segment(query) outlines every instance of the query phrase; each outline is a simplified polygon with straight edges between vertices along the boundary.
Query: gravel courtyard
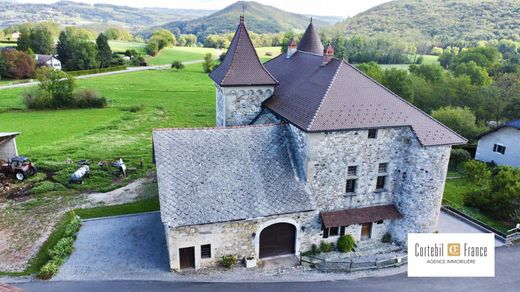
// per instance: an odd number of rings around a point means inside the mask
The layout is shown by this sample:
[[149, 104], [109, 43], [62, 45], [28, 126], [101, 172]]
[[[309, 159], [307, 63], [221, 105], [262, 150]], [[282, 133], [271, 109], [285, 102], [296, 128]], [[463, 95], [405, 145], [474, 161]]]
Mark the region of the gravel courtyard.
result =
[[85, 221], [75, 243], [75, 250], [71, 256], [61, 268], [59, 274], [52, 280], [74, 280], [128, 278], [139, 279], [167, 279], [171, 278], [169, 267], [166, 241], [159, 212], [151, 213]]

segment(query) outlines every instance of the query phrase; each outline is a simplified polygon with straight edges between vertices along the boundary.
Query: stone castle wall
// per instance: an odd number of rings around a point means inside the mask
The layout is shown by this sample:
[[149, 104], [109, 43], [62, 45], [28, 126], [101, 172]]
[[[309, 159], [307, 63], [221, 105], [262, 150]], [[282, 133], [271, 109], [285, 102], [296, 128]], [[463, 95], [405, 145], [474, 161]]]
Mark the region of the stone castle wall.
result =
[[216, 90], [216, 115], [217, 119], [216, 123], [217, 127], [228, 126], [248, 125], [259, 115], [262, 110], [262, 103], [274, 93], [274, 86], [258, 86], [236, 87], [221, 87], [215, 84]]
[[[394, 238], [405, 243], [407, 232], [430, 232], [436, 229], [444, 187], [450, 150], [450, 146], [432, 147], [422, 147], [412, 131], [409, 127], [378, 129], [377, 139], [368, 139], [368, 130], [316, 133], [306, 133], [291, 125], [294, 143], [302, 157], [307, 181], [313, 193], [319, 210], [326, 211], [389, 204], [395, 204], [403, 215], [403, 219], [393, 221], [389, 228]], [[355, 193], [345, 193], [348, 166], [357, 166], [356, 189]], [[376, 183], [378, 175], [378, 167], [380, 163], [388, 163], [386, 187], [383, 191], [376, 191]]]

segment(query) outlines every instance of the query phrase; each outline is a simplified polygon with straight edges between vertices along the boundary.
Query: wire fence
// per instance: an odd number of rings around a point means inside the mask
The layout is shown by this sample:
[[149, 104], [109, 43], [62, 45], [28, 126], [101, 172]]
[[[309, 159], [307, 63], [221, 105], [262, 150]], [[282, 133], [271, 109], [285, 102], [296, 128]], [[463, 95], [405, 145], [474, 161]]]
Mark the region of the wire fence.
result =
[[345, 272], [349, 273], [358, 271], [379, 269], [393, 267], [398, 267], [407, 263], [407, 256], [397, 256], [394, 258], [388, 259], [363, 262], [354, 262], [353, 260], [343, 261], [328, 261], [322, 258], [318, 258], [313, 256], [300, 256], [300, 262], [302, 265], [311, 267], [323, 272]]

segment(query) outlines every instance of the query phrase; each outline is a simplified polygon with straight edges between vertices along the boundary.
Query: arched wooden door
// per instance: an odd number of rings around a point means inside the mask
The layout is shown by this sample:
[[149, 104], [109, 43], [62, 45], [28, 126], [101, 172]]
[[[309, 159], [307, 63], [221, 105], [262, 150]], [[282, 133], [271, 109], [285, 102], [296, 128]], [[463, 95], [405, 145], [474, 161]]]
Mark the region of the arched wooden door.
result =
[[282, 255], [295, 253], [296, 233], [296, 229], [294, 225], [287, 223], [277, 223], [267, 227], [261, 231], [260, 235], [259, 252], [259, 257], [262, 258]]

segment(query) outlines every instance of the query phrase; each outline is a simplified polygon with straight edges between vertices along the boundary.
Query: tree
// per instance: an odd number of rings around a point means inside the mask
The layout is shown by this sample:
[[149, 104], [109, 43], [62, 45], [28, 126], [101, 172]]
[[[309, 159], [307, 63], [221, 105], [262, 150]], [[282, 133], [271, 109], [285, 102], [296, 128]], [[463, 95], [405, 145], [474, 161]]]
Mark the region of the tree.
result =
[[381, 66], [374, 62], [369, 62], [371, 63], [362, 63], [356, 66], [357, 68], [375, 80], [381, 83], [382, 83], [383, 79], [384, 71]]
[[133, 37], [131, 33], [124, 29], [111, 27], [106, 30], [105, 30], [104, 34], [108, 40], [115, 40], [128, 41], [133, 39]]
[[67, 70], [85, 70], [90, 69], [99, 68], [99, 64], [97, 46], [93, 43], [89, 41], [81, 40], [76, 40], [72, 42], [71, 49], [72, 55], [67, 65], [68, 65]]
[[424, 79], [429, 82], [436, 82], [440, 80], [442, 78], [443, 74], [443, 69], [439, 65], [433, 64], [429, 64], [415, 65], [411, 64], [409, 68], [410, 73], [420, 77]]
[[165, 47], [175, 45], [176, 41], [175, 36], [169, 31], [165, 29], [161, 29], [156, 31], [155, 31], [152, 35], [149, 40], [149, 42], [156, 42], [160, 51], [162, 49]]
[[1, 80], [2, 76], [6, 76], [6, 68], [4, 60], [2, 54], [0, 54], [0, 78]]
[[210, 73], [213, 69], [214, 68], [213, 57], [211, 53], [207, 53], [204, 58], [203, 67], [203, 68], [206, 73]]
[[20, 32], [20, 35], [17, 41], [17, 50], [25, 52], [28, 52], [31, 47], [31, 35], [29, 30], [24, 30]]
[[54, 43], [51, 32], [47, 28], [43, 26], [37, 26], [30, 31], [30, 47], [34, 53], [39, 54], [45, 54], [49, 55], [53, 53], [53, 45]]
[[149, 41], [145, 48], [145, 52], [149, 55], [152, 56], [156, 56], [160, 49], [159, 50], [159, 46], [158, 42], [154, 41]]
[[186, 42], [185, 46], [190, 47], [195, 46], [197, 43], [197, 39], [196, 35], [192, 34], [187, 34], [183, 36]]
[[28, 53], [16, 50], [5, 50], [1, 52], [4, 63], [5, 69], [5, 76], [9, 78], [18, 79], [28, 78], [33, 77], [35, 70], [35, 62], [34, 58], [30, 55]]
[[80, 38], [83, 39], [88, 40], [92, 40], [96, 39], [95, 32], [88, 29], [79, 27], [70, 26], [65, 28], [65, 30], [70, 37], [74, 39]]
[[443, 68], [448, 69], [453, 63], [455, 59], [456, 55], [455, 53], [446, 51], [440, 55], [438, 59], [439, 62]]
[[382, 84], [396, 94], [405, 99], [412, 102], [413, 96], [412, 85], [412, 81], [409, 74], [406, 70], [401, 70], [396, 68], [392, 68], [388, 70], [385, 70], [383, 75]]
[[184, 69], [185, 67], [183, 63], [179, 61], [173, 61], [172, 65], [171, 66], [172, 69], [176, 69], [174, 70], [177, 71]]
[[507, 73], [496, 77], [492, 85], [483, 89], [482, 92], [485, 97], [485, 103], [483, 103], [483, 107], [489, 115], [487, 117], [499, 123], [503, 121], [504, 117], [515, 118], [520, 114], [513, 109], [520, 107], [515, 101], [520, 100], [520, 74], [516, 73]]
[[484, 131], [486, 128], [479, 127], [476, 122], [476, 116], [469, 108], [465, 107], [458, 107], [446, 106], [432, 112], [432, 117], [433, 117], [464, 137], [472, 139], [478, 134]]
[[464, 63], [474, 62], [478, 66], [486, 69], [487, 70], [499, 64], [502, 57], [500, 53], [497, 48], [491, 47], [475, 47], [463, 51], [456, 56], [454, 60], [455, 67]]
[[51, 102], [52, 108], [67, 108], [72, 106], [74, 102], [72, 95], [75, 85], [74, 79], [65, 72], [46, 67], [42, 67], [37, 70], [36, 75], [39, 81], [39, 87], [41, 91]]
[[100, 67], [103, 68], [109, 67], [112, 59], [112, 52], [107, 39], [104, 35], [103, 33], [100, 33], [97, 39], [96, 38], [97, 50], [98, 50]]
[[466, 63], [460, 63], [454, 68], [454, 72], [456, 76], [464, 75], [469, 76], [471, 80], [473, 85], [483, 86], [491, 84], [492, 80], [485, 68], [481, 67], [474, 61], [470, 61]]
[[70, 33], [71, 32], [62, 31], [59, 36], [58, 41], [56, 48], [58, 56], [62, 64], [62, 67], [68, 69], [70, 65], [70, 58], [71, 60], [73, 54], [72, 47], [72, 43], [69, 37]]

